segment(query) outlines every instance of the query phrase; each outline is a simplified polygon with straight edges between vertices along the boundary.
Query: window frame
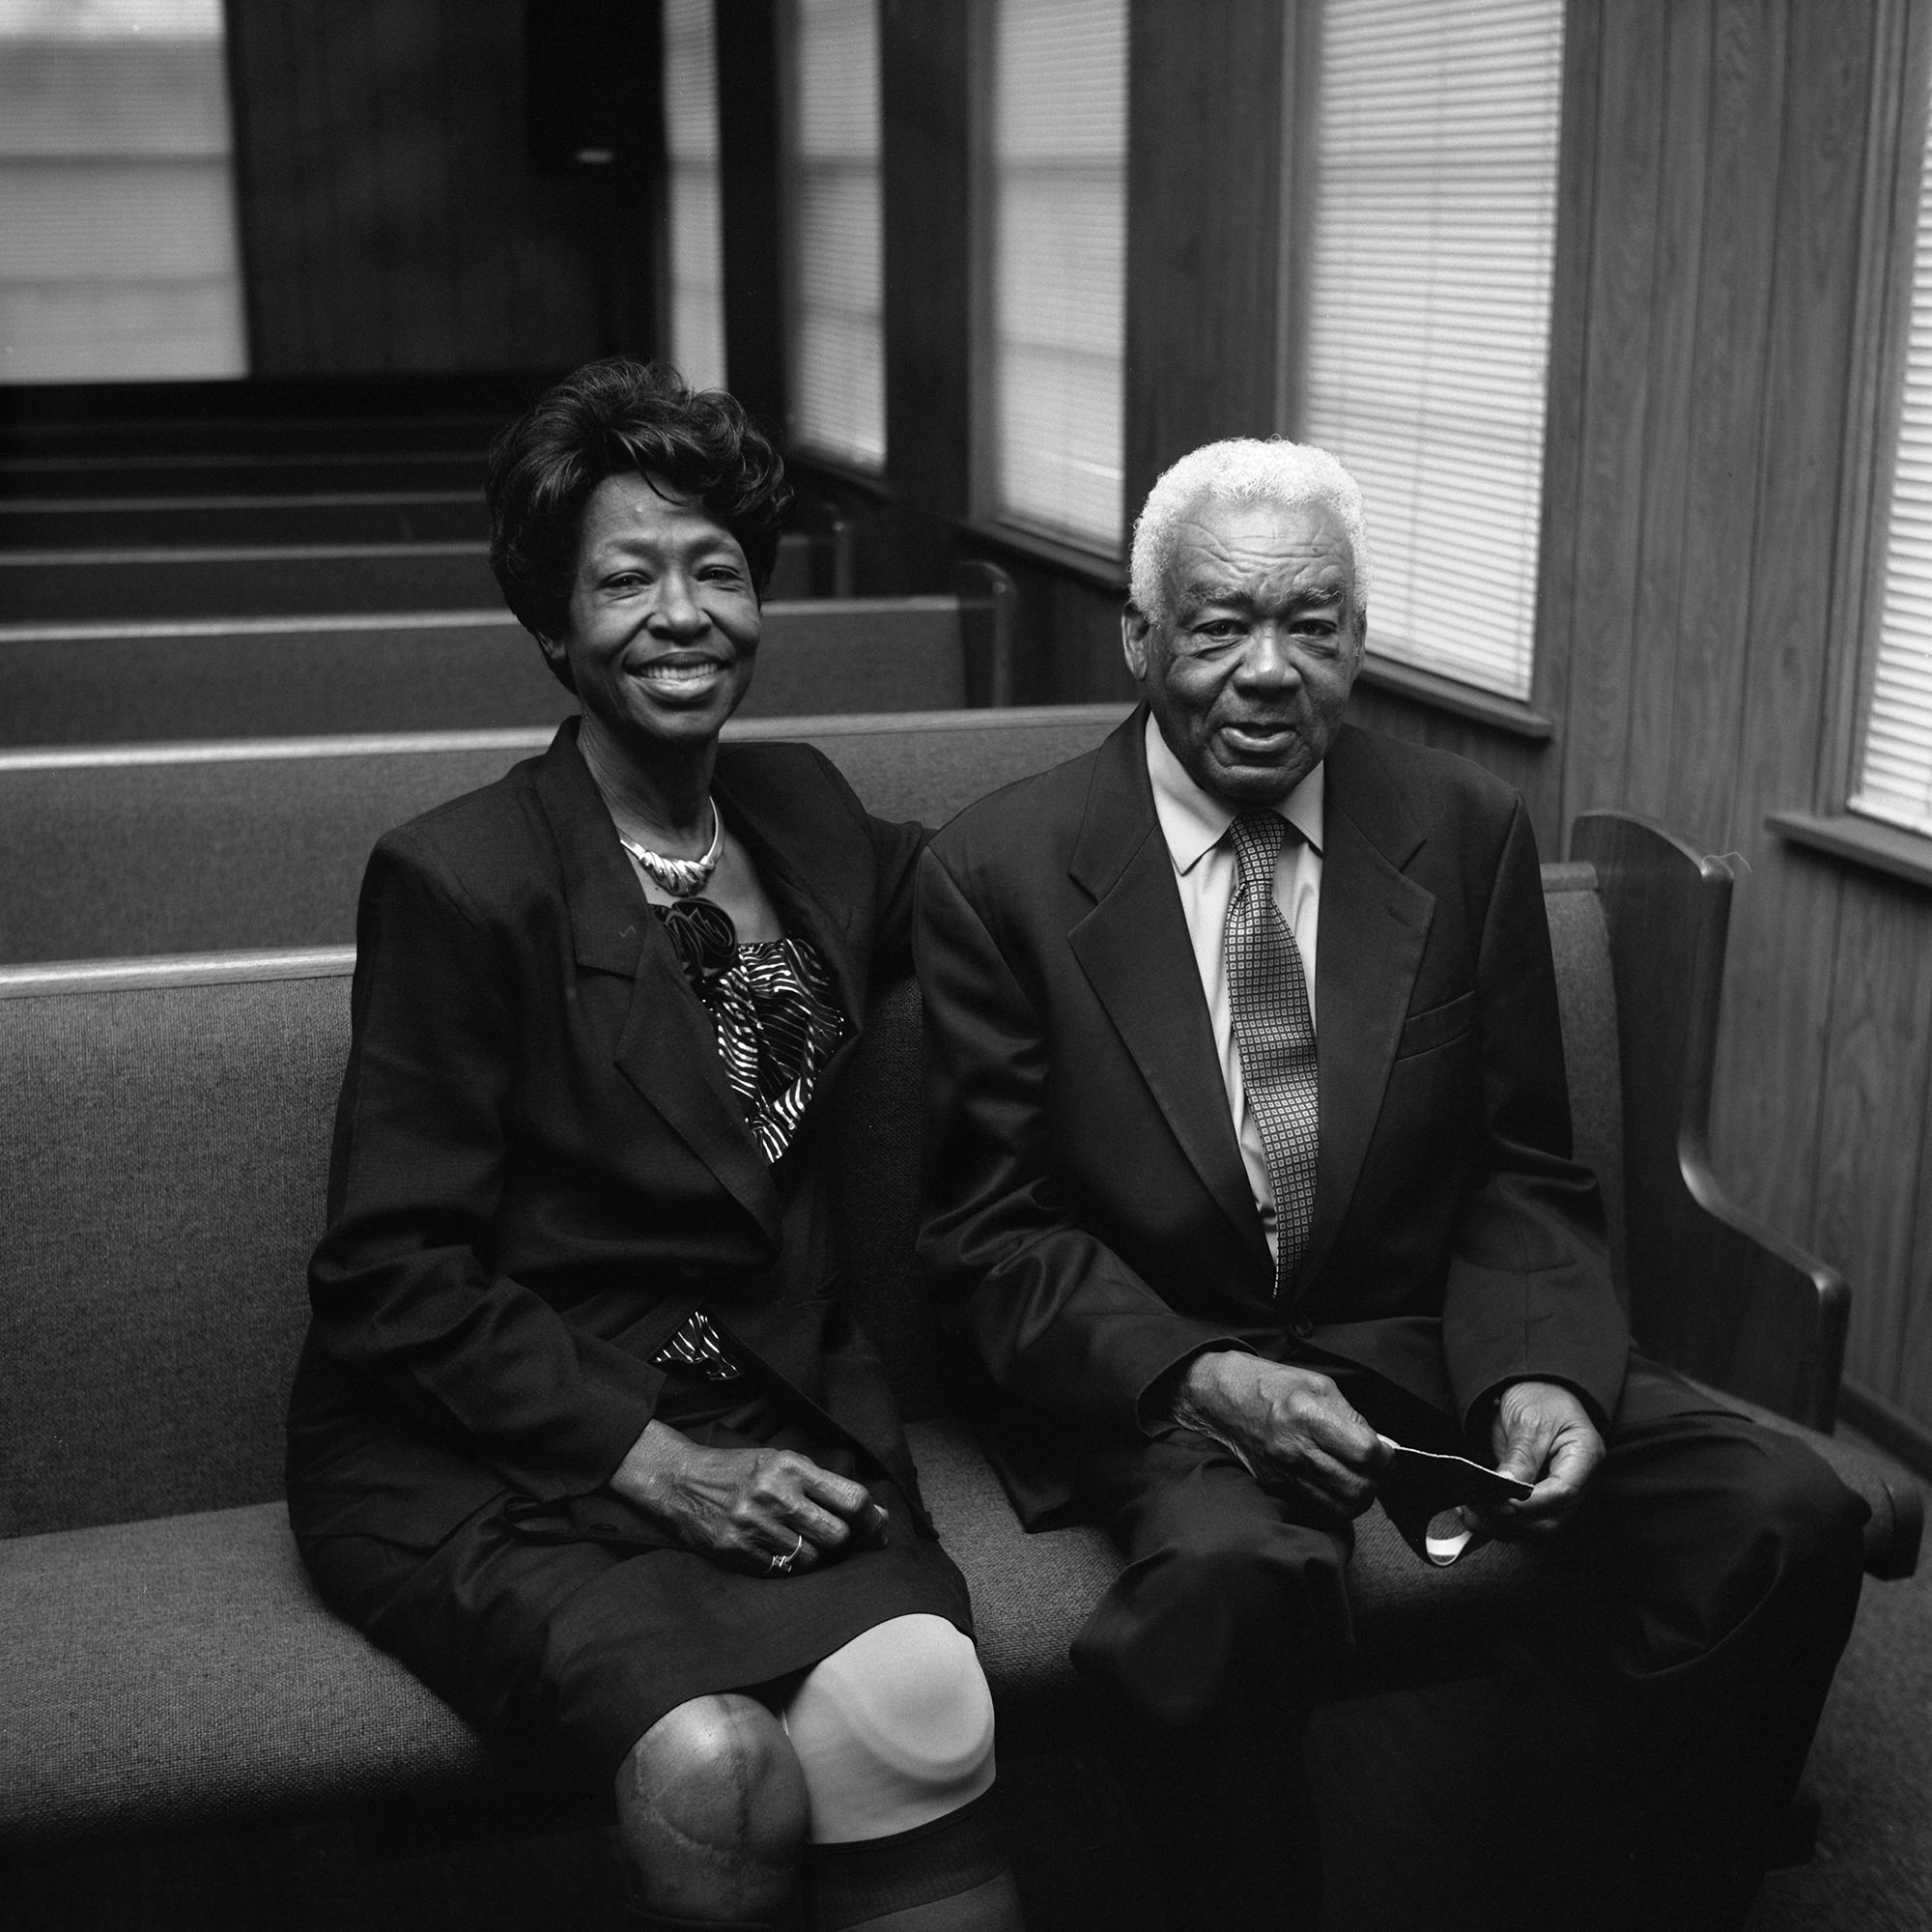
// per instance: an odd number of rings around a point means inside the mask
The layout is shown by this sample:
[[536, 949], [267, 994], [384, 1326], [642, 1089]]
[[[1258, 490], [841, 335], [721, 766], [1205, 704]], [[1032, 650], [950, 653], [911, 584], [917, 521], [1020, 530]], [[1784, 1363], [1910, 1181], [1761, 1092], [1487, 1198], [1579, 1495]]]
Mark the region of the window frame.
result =
[[1854, 361], [1848, 385], [1836, 549], [1828, 633], [1834, 662], [1827, 691], [1817, 776], [1809, 808], [1769, 813], [1767, 826], [1791, 842], [1907, 880], [1932, 886], [1932, 837], [1851, 810], [1877, 675], [1889, 532], [1889, 493], [1898, 441], [1911, 318], [1920, 185], [1932, 111], [1932, 16], [1907, 0], [1880, 0], [1875, 35], [1854, 327]]
[[[968, 515], [958, 527], [981, 540], [1111, 592], [1125, 593], [1131, 526], [1139, 505], [1130, 501], [1125, 461], [1131, 373], [1127, 365], [1128, 313], [1134, 296], [1130, 277], [1123, 276], [1121, 322], [1122, 352], [1119, 423], [1123, 465], [1122, 497], [1113, 543], [1105, 544], [1011, 516], [999, 503], [994, 356], [996, 330], [994, 174], [994, 0], [968, 0], [968, 238], [967, 284], [969, 311], [968, 416]], [[1122, 0], [1127, 21], [1126, 153], [1122, 156], [1122, 196], [1125, 203], [1133, 138], [1131, 59], [1133, 0]], [[1130, 224], [1133, 211], [1128, 203], [1123, 216]]]
[[777, 150], [781, 256], [780, 267], [781, 327], [787, 456], [872, 493], [888, 494], [893, 450], [890, 401], [890, 345], [888, 335], [888, 239], [885, 207], [885, 0], [868, 0], [876, 38], [878, 143], [877, 164], [881, 297], [879, 315], [880, 424], [884, 447], [876, 462], [801, 439], [792, 419], [797, 394], [797, 313], [802, 281], [800, 267], [801, 224], [797, 217], [800, 192], [798, 144], [800, 67], [797, 52], [797, 8], [794, 0], [782, 0], [774, 9], [775, 91], [780, 116]]
[[[1588, 298], [1588, 239], [1597, 78], [1594, 38], [1578, 31], [1574, 7], [1566, 6], [1559, 88], [1557, 167], [1548, 335], [1545, 373], [1543, 454], [1529, 696], [1520, 699], [1375, 652], [1365, 651], [1357, 681], [1368, 687], [1532, 741], [1553, 740], [1567, 684], [1569, 550], [1564, 519], [1574, 523]], [[1307, 267], [1313, 258], [1322, 85], [1323, 0], [1284, 0], [1282, 99], [1287, 123], [1280, 148], [1280, 208], [1276, 315], [1276, 430], [1301, 440], [1306, 413], [1305, 379], [1311, 331]]]

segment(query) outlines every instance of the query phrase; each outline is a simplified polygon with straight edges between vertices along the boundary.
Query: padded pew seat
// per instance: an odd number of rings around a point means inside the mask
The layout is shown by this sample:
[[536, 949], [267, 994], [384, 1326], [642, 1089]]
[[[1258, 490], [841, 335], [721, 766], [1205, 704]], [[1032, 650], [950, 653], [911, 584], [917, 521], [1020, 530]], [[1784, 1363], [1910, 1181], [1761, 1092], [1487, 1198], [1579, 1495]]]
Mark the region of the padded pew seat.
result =
[[[18, 1844], [184, 1830], [216, 1822], [317, 1814], [474, 1786], [536, 1798], [536, 1766], [490, 1748], [448, 1707], [321, 1603], [300, 1565], [280, 1501], [0, 1541], [0, 1842]], [[1103, 1532], [1084, 1525], [1028, 1536], [968, 1431], [945, 1419], [909, 1425], [927, 1501], [973, 1591], [980, 1653], [1009, 1743], [1021, 1749], [1077, 1726], [1080, 1712], [1066, 1646], [1122, 1564]], [[1442, 1577], [1420, 1566], [1378, 1510], [1363, 1520], [1351, 1585], [1362, 1636], [1378, 1653], [1405, 1649], [1428, 1623], [1430, 1654], [1441, 1654], [1446, 1617], [1468, 1624], [1515, 1598], [1522, 1567], [1519, 1552], [1492, 1547]]]

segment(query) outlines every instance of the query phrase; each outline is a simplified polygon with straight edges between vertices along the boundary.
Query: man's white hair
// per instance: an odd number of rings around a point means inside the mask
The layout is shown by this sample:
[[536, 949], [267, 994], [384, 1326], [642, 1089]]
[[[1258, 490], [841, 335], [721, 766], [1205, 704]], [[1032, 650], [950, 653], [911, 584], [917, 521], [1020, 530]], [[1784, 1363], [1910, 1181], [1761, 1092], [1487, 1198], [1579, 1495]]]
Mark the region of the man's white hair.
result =
[[1149, 620], [1164, 621], [1168, 569], [1178, 543], [1178, 525], [1204, 499], [1244, 504], [1319, 505], [1334, 515], [1347, 540], [1352, 563], [1353, 599], [1356, 612], [1366, 611], [1371, 584], [1371, 561], [1363, 499], [1359, 487], [1340, 462], [1326, 449], [1278, 439], [1231, 439], [1200, 446], [1179, 460], [1156, 480], [1135, 523], [1130, 558], [1130, 594], [1134, 604]]

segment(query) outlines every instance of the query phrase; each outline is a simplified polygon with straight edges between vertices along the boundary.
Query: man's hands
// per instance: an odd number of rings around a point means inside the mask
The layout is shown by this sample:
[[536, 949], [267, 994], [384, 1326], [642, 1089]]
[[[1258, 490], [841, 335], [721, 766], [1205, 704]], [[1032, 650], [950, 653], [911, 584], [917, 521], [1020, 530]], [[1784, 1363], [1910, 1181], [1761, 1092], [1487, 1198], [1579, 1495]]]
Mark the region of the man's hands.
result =
[[1534, 1485], [1533, 1494], [1519, 1502], [1505, 1502], [1481, 1511], [1463, 1510], [1464, 1521], [1505, 1536], [1545, 1536], [1560, 1528], [1577, 1507], [1589, 1479], [1605, 1454], [1605, 1445], [1577, 1395], [1564, 1384], [1523, 1379], [1507, 1385], [1500, 1399], [1492, 1428], [1492, 1445], [1500, 1472]]
[[[666, 1424], [653, 1421], [644, 1430], [608, 1485], [669, 1534], [682, 1548], [759, 1573], [778, 1575], [809, 1570], [844, 1546], [875, 1547], [885, 1541], [886, 1514], [862, 1484], [829, 1472], [797, 1452], [768, 1449], [724, 1450], [701, 1446]], [[788, 1558], [781, 1573], [771, 1569], [774, 1558]]]
[[1375, 1498], [1377, 1477], [1393, 1452], [1346, 1401], [1331, 1378], [1315, 1371], [1269, 1362], [1238, 1351], [1218, 1351], [1198, 1356], [1188, 1367], [1177, 1390], [1172, 1419], [1223, 1444], [1240, 1461], [1264, 1491], [1293, 1497], [1328, 1519], [1347, 1520], [1361, 1514]]

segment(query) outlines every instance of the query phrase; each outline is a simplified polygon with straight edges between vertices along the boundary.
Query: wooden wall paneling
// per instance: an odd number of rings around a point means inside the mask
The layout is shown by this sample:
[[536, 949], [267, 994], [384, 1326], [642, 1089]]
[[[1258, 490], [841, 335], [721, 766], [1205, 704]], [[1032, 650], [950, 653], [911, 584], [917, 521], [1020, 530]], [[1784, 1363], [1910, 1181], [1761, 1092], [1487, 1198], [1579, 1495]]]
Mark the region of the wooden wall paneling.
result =
[[1595, 187], [1602, 0], [1568, 0], [1565, 15], [1555, 236], [1546, 409], [1542, 518], [1532, 703], [1558, 723], [1559, 739], [1539, 760], [1548, 795], [1532, 808], [1540, 840], [1550, 858], [1559, 857], [1568, 835], [1568, 810], [1564, 799], [1561, 732], [1567, 702], [1579, 527], [1578, 508]]
[[476, 7], [471, 0], [440, 0], [440, 115], [451, 154], [465, 158], [458, 190], [448, 198], [454, 304], [457, 332], [477, 367], [508, 367], [516, 365], [517, 311], [523, 298], [512, 263], [501, 240], [516, 188], [509, 171], [522, 171], [523, 157], [519, 145], [489, 137], [499, 127], [508, 92], [488, 9]]
[[1712, 0], [1677, 0], [1667, 11], [1663, 34], [1663, 110], [1652, 289], [1651, 349], [1640, 488], [1640, 557], [1631, 641], [1632, 668], [1622, 806], [1653, 816], [1667, 817], [1678, 638], [1685, 598], [1685, 544], [1690, 489], [1699, 282], [1710, 137], [1709, 113], [1715, 19]]
[[[286, 129], [298, 153], [302, 207], [299, 212], [303, 264], [301, 362], [291, 365], [291, 374], [344, 368], [339, 332], [343, 290], [334, 243], [341, 225], [340, 185], [331, 156], [333, 134], [329, 118], [322, 26], [312, 0], [282, 0], [278, 12], [289, 51]], [[271, 209], [265, 218], [277, 218]]]
[[1159, 0], [1130, 0], [1124, 479], [1124, 510], [1129, 523], [1160, 471], [1187, 450], [1222, 437], [1268, 435], [1276, 422], [1277, 261], [1283, 245], [1280, 154], [1285, 132], [1283, 10], [1276, 0], [1202, 0], [1183, 8]]
[[939, 587], [952, 558], [953, 522], [970, 514], [972, 317], [968, 273], [971, 255], [970, 160], [972, 83], [967, 11], [953, 0], [883, 0], [880, 19], [887, 461], [893, 491], [891, 528], [894, 555], [885, 571], [866, 544], [867, 567], [895, 580], [893, 588]]
[[780, 118], [777, 23], [773, 0], [714, 0], [721, 168], [722, 264], [725, 292], [725, 353], [728, 387], [747, 409], [781, 426], [785, 422], [784, 319], [781, 234]]
[[1469, 758], [1519, 789], [1531, 814], [1541, 857], [1547, 861], [1562, 857], [1564, 829], [1556, 823], [1557, 765], [1547, 741], [1533, 740], [1460, 718], [1398, 692], [1358, 682], [1350, 696], [1348, 716], [1350, 723], [1407, 742], [1426, 745]]
[[482, 0], [478, 21], [485, 83], [478, 96], [485, 112], [465, 133], [463, 166], [491, 181], [496, 195], [492, 217], [478, 237], [484, 273], [497, 277], [511, 293], [509, 315], [513, 365], [566, 368], [600, 353], [602, 346], [595, 273], [584, 242], [574, 181], [532, 177], [526, 163], [522, 25], [518, 0]]
[[976, 542], [969, 531], [963, 541], [966, 554], [989, 558], [1012, 576], [1018, 594], [1014, 627], [1014, 702], [1019, 705], [1092, 702], [1138, 698], [1139, 689], [1127, 674], [1122, 655], [1120, 620], [1125, 591], [1112, 590], [1000, 546]]
[[[1916, 1227], [1902, 1285], [1903, 1321], [1894, 1389], [1896, 1405], [1927, 1431], [1932, 1431], [1932, 1084], [1921, 1071], [1920, 1082], [1926, 1093], [1927, 1118], [1921, 1131], [1918, 1164], [1908, 1179], [1916, 1208]], [[1919, 949], [1932, 953], [1932, 903], [1921, 895], [1917, 901]], [[1854, 1317], [1858, 1310], [1858, 1285], [1854, 1284]]]
[[238, 164], [237, 185], [250, 330], [251, 372], [257, 375], [298, 373], [317, 367], [317, 307], [313, 295], [316, 233], [327, 188], [318, 166], [319, 146], [308, 91], [312, 75], [304, 23], [295, 16], [292, 0], [227, 0], [227, 17], [238, 99], [234, 127]]
[[[1932, 1060], [1932, 903], [1918, 889], [1861, 874], [1845, 878], [1833, 973], [1826, 984], [1829, 1079], [1817, 1122], [1817, 1196], [1809, 1244], [1845, 1273], [1853, 1292], [1845, 1374], [1887, 1400], [1898, 1401], [1911, 1307], [1913, 1251], [1927, 1124], [1927, 1065]], [[1918, 1412], [1932, 1415], [1932, 1380], [1916, 1389]]]
[[1755, 494], [1758, 500], [1738, 724], [1740, 747], [1725, 842], [1744, 850], [1757, 869], [1740, 904], [1727, 981], [1721, 1142], [1738, 1160], [1739, 1184], [1776, 1226], [1798, 1233], [1807, 1220], [1821, 1139], [1821, 1079], [1838, 1079], [1823, 1063], [1843, 878], [1839, 869], [1803, 863], [1763, 828], [1768, 811], [1812, 798], [1832, 670], [1829, 652], [1836, 522], [1842, 476], [1873, 47], [1870, 9], [1801, 4], [1792, 13], [1776, 239]]
[[1787, 0], [1718, 0], [1710, 110], [1711, 138], [1692, 392], [1691, 469], [1685, 524], [1685, 597], [1679, 619], [1666, 819], [1692, 840], [1722, 848], [1731, 819], [1750, 604], [1751, 552], [1763, 423], [1765, 340], [1769, 325], [1782, 141]]
[[1599, 44], [1593, 208], [1587, 291], [1587, 335], [1576, 502], [1576, 555], [1569, 618], [1564, 804], [1570, 815], [1623, 802], [1634, 657], [1644, 647], [1634, 623], [1640, 549], [1644, 443], [1650, 371], [1657, 219], [1666, 90], [1665, 43], [1649, 13], [1612, 5], [1603, 11]]
[[[238, 157], [255, 373], [271, 375], [568, 366], [599, 350], [598, 257], [603, 221], [590, 182], [532, 179], [526, 164], [521, 0], [230, 0]], [[649, 304], [648, 237], [639, 216], [636, 247], [617, 252], [614, 313], [627, 329]]]
[[327, 13], [317, 12], [315, 37], [324, 90], [327, 160], [335, 187], [329, 279], [338, 347], [335, 367], [348, 371], [391, 367], [395, 296], [390, 280], [394, 251], [386, 226], [391, 185], [385, 178], [376, 120], [376, 72], [371, 50], [380, 0], [328, 0]]
[[266, 0], [227, 0], [225, 52], [229, 83], [238, 225], [250, 371], [269, 374], [278, 351], [299, 328], [295, 293], [301, 269], [293, 224], [263, 219], [266, 209], [293, 207], [297, 199], [293, 150], [268, 125], [257, 125], [258, 104], [284, 97], [285, 85], [276, 77], [285, 62], [286, 46], [281, 35], [257, 30]]
[[444, 47], [440, 5], [431, 4], [407, 7], [380, 5], [371, 10], [363, 50], [368, 77], [371, 140], [384, 188], [378, 224], [390, 311], [385, 366], [403, 369], [449, 367], [452, 346], [462, 342], [457, 306], [458, 277], [449, 207], [462, 175], [438, 81]]

